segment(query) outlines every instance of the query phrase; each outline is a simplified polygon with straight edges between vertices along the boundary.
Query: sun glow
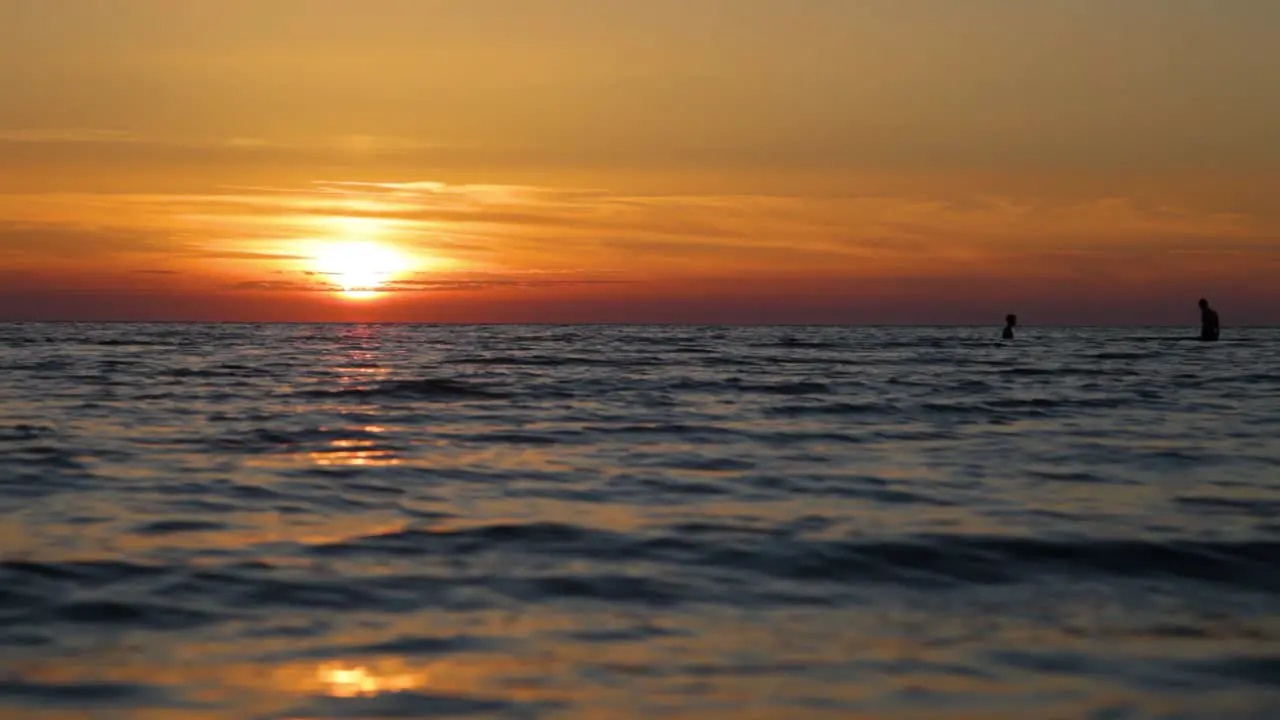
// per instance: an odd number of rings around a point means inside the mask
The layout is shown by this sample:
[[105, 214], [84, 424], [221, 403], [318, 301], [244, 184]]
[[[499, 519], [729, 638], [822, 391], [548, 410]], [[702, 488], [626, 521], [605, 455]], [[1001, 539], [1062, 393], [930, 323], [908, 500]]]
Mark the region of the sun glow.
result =
[[388, 284], [411, 272], [411, 263], [407, 257], [393, 248], [371, 241], [334, 241], [319, 247], [314, 258], [314, 271], [341, 289], [343, 296], [353, 299], [366, 299], [378, 296]]

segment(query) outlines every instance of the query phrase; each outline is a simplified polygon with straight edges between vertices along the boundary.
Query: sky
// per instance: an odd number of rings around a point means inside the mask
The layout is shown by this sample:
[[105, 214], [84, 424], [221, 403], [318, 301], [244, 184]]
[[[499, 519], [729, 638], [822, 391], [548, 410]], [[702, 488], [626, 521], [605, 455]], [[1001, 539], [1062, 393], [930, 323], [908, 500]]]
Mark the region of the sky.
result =
[[1195, 324], [1199, 297], [1209, 296], [1228, 324], [1280, 324], [1280, 3], [1264, 0], [183, 0], [0, 0], [0, 320], [106, 320], [998, 324], [1012, 311], [1026, 324]]

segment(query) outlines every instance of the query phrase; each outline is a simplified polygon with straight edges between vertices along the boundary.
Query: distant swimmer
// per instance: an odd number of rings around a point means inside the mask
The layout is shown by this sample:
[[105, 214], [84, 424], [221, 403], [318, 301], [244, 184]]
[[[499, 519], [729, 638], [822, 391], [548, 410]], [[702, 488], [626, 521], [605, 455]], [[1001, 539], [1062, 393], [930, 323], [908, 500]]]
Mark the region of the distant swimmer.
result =
[[1207, 300], [1203, 298], [1199, 300], [1199, 305], [1201, 312], [1201, 334], [1200, 339], [1203, 341], [1218, 341], [1220, 333], [1220, 324], [1218, 312], [1211, 308]]
[[1014, 329], [1017, 324], [1017, 316], [1012, 314], [1006, 315], [1006, 325], [1003, 331], [1002, 338], [1009, 340], [1014, 339]]

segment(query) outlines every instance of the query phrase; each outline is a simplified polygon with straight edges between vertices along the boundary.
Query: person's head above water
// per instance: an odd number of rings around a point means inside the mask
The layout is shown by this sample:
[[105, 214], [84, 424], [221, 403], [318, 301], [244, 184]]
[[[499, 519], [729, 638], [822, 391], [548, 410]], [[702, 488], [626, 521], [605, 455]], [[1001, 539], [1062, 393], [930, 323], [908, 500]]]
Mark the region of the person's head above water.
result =
[[1198, 303], [1198, 304], [1201, 309], [1209, 309], [1209, 303], [1206, 298], [1201, 298]]
[[1016, 326], [1017, 322], [1017, 316], [1013, 314], [1006, 315], [1006, 324], [1011, 327]]

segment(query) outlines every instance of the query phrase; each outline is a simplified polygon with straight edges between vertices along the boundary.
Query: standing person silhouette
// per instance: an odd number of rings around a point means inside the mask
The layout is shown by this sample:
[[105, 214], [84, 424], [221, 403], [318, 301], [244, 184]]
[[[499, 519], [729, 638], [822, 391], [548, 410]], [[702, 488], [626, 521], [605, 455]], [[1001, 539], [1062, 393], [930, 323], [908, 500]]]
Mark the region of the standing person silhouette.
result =
[[1199, 300], [1199, 305], [1201, 312], [1201, 334], [1200, 339], [1203, 341], [1218, 341], [1220, 333], [1220, 322], [1218, 313], [1211, 308], [1207, 300], [1203, 298]]
[[1002, 338], [1008, 340], [1014, 339], [1014, 329], [1017, 324], [1017, 316], [1013, 314], [1006, 315], [1006, 325], [1003, 331]]

